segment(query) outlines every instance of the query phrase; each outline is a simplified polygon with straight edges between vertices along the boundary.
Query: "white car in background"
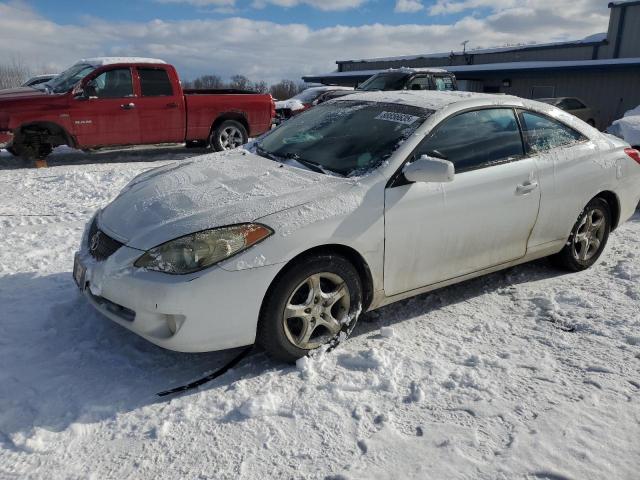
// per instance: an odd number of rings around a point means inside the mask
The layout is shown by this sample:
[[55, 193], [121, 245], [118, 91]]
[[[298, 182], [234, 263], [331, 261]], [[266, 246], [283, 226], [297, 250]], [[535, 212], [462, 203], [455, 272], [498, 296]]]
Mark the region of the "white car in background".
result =
[[169, 349], [193, 352], [223, 349], [258, 343], [276, 358], [291, 361], [322, 345], [342, 339], [351, 331], [360, 313], [437, 288], [545, 256], [573, 272], [591, 267], [601, 254], [611, 231], [631, 217], [640, 199], [640, 153], [618, 139], [602, 133], [556, 107], [514, 97], [451, 92], [366, 92], [321, 104], [273, 130], [250, 149], [210, 155], [148, 171], [133, 179], [113, 202], [97, 213], [86, 228], [74, 267], [75, 280], [91, 303], [107, 317], [154, 343]]
[[574, 97], [557, 97], [555, 98], [544, 98], [536, 99], [537, 101], [547, 103], [557, 107], [579, 118], [595, 128], [596, 125], [594, 113], [591, 108], [586, 105], [581, 99]]
[[617, 136], [636, 148], [640, 148], [640, 106], [626, 112], [622, 118], [615, 121], [607, 128], [607, 132]]

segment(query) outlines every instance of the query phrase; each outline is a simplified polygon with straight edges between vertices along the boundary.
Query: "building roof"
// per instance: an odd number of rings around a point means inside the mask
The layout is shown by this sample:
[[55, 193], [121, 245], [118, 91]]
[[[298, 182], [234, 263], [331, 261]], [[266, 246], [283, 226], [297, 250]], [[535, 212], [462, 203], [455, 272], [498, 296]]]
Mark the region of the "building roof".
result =
[[[481, 54], [500, 53], [515, 51], [542, 49], [565, 47], [585, 46], [603, 43], [607, 38], [607, 32], [590, 35], [580, 40], [539, 44], [524, 44], [502, 47], [498, 47], [482, 49], [468, 50], [464, 53], [471, 55]], [[382, 57], [363, 59], [339, 60], [335, 63], [368, 63], [388, 61], [416, 60], [426, 58], [445, 58], [449, 57], [451, 53], [455, 55], [463, 55], [461, 50], [456, 52], [444, 52], [404, 56]]]
[[[474, 73], [507, 72], [550, 70], [571, 70], [609, 68], [640, 67], [640, 58], [619, 58], [617, 59], [583, 60], [557, 61], [537, 61], [500, 63], [469, 65], [443, 66], [442, 68], [455, 74]], [[387, 70], [388, 69], [376, 69], [374, 70], [364, 70], [340, 72], [334, 72], [317, 75], [309, 75], [302, 78], [306, 81], [318, 81], [318, 79], [324, 79], [328, 80], [332, 79], [358, 77], [368, 77]]]

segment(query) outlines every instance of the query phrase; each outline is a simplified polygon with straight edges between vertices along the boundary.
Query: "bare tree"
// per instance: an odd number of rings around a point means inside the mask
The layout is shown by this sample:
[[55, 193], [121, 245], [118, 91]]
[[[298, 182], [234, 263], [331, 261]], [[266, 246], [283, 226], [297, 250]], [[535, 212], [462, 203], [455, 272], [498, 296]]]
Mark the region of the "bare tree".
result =
[[216, 75], [209, 74], [207, 75], [203, 75], [189, 82], [185, 82], [185, 88], [202, 89], [218, 89], [226, 87], [224, 83], [220, 77]]
[[21, 60], [13, 58], [11, 63], [4, 64], [0, 64], [0, 89], [3, 89], [17, 87], [24, 83], [30, 77], [30, 70]]
[[248, 78], [243, 75], [235, 75], [231, 77], [231, 81], [228, 88], [243, 90], [248, 90], [251, 84], [251, 82]]
[[279, 100], [285, 100], [290, 98], [296, 95], [300, 90], [298, 85], [294, 81], [285, 79], [278, 83], [271, 86], [270, 88], [270, 92], [273, 97]]

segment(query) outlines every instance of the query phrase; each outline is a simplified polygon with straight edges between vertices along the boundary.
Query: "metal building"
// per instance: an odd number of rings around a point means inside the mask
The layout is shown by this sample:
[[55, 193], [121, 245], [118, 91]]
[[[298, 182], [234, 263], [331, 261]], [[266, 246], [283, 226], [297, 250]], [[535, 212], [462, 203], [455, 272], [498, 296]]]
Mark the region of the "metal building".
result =
[[355, 86], [379, 71], [391, 68], [408, 67], [435, 67], [444, 68], [454, 73], [458, 79], [460, 90], [510, 94], [528, 98], [574, 96], [582, 99], [594, 110], [597, 127], [604, 128], [614, 120], [621, 117], [625, 111], [640, 105], [640, 1], [620, 1], [609, 3], [610, 16], [608, 32], [593, 35], [582, 40], [559, 43], [527, 45], [500, 48], [396, 57], [337, 61], [338, 68], [336, 72], [320, 75], [303, 76], [304, 81], [336, 85]]

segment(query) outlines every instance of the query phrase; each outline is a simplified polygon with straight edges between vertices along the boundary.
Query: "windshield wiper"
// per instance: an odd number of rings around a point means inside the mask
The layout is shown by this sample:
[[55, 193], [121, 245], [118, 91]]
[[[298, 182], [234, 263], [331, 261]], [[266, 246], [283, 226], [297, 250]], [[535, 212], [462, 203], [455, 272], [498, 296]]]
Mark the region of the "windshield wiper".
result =
[[264, 158], [266, 158], [270, 160], [280, 162], [281, 159], [277, 156], [276, 155], [271, 153], [262, 148], [260, 145], [256, 145], [256, 153]]
[[344, 175], [340, 173], [327, 168], [318, 163], [303, 159], [297, 154], [290, 153], [292, 154], [286, 154], [285, 158], [294, 160], [299, 163], [303, 165], [311, 170], [319, 173], [335, 175], [339, 176], [344, 177]]

